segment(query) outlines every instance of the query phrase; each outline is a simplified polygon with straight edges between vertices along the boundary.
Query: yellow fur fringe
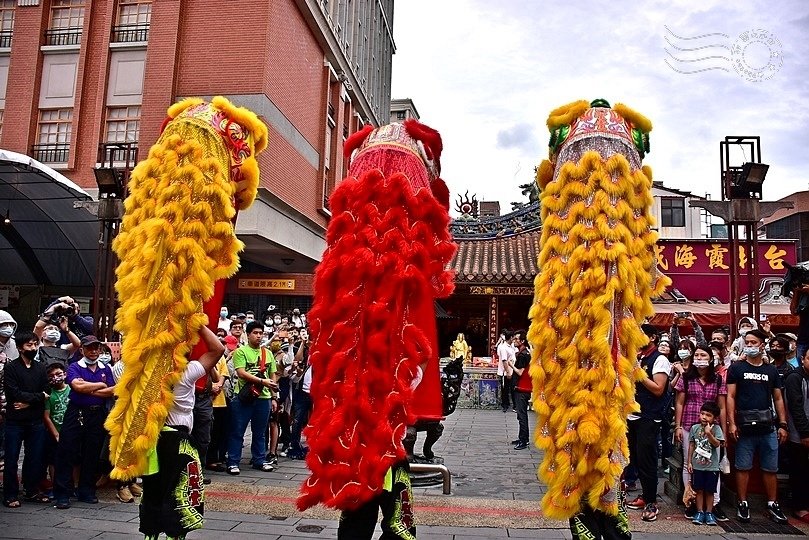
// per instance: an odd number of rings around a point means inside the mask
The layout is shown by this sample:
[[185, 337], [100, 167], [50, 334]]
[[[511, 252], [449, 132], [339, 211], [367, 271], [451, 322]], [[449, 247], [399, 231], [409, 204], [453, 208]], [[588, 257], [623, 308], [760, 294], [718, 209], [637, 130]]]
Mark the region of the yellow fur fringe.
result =
[[[561, 163], [555, 182], [551, 162], [544, 161], [537, 170], [537, 181], [541, 188], [543, 225], [534, 303], [529, 314], [531, 325], [527, 336], [533, 347], [530, 371], [534, 386], [533, 403], [538, 419], [534, 435], [537, 446], [546, 452], [538, 474], [549, 486], [542, 502], [543, 513], [549, 518], [566, 519], [581, 511], [583, 505], [616, 515], [618, 502], [602, 496], [615, 487], [623, 468], [617, 452], [628, 457], [626, 414], [638, 409], [634, 399], [634, 383], [646, 374], [634, 365], [637, 352], [647, 341], [638, 325], [653, 312], [651, 298], [660, 294], [671, 281], [657, 274], [653, 248], [657, 237], [650, 212], [652, 202], [650, 173], [631, 169], [628, 159], [619, 153], [605, 160], [595, 151], [586, 152], [577, 163]], [[547, 123], [569, 123], [569, 116], [580, 115], [580, 101], [554, 111]], [[618, 358], [614, 364], [611, 353], [613, 328], [618, 330]]]
[[[146, 159], [138, 164], [131, 176], [121, 231], [112, 246], [121, 261], [116, 271], [116, 289], [121, 305], [117, 313], [117, 327], [123, 335], [122, 356], [125, 367], [122, 377], [116, 386], [117, 401], [105, 425], [110, 433], [110, 459], [114, 466], [110, 477], [125, 480], [143, 474], [147, 467], [146, 454], [154, 446], [173, 400], [172, 387], [179, 379], [187, 363], [186, 356], [197, 341], [200, 328], [208, 322], [201, 305], [212, 296], [215, 281], [232, 276], [238, 268], [238, 253], [244, 246], [235, 236], [232, 220], [237, 212], [232, 199], [239, 188], [252, 203], [258, 181], [258, 171], [254, 160], [243, 174], [245, 186], [236, 186], [230, 179], [230, 154], [219, 134], [212, 129], [180, 118], [170, 122]], [[251, 111], [234, 107], [223, 98], [214, 98], [214, 103], [255, 136], [262, 149], [266, 146], [266, 128]], [[169, 118], [176, 118], [182, 111], [203, 101], [191, 98], [173, 105], [169, 110]]]
[[590, 104], [585, 100], [578, 100], [554, 109], [550, 114], [547, 120], [547, 126], [551, 131], [561, 126], [569, 125], [577, 118], [590, 108]]

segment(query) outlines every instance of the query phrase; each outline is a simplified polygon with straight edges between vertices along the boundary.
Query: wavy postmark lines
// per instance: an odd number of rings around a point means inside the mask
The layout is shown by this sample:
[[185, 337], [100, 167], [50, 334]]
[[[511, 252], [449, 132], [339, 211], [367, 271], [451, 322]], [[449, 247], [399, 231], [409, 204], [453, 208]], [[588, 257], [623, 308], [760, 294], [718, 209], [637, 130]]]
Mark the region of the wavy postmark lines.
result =
[[747, 80], [753, 82], [759, 82], [770, 79], [779, 71], [783, 64], [782, 46], [780, 40], [768, 30], [760, 29], [743, 31], [734, 41], [727, 33], [710, 33], [692, 36], [678, 35], [666, 25], [664, 38], [666, 45], [664, 49], [667, 55], [664, 61], [673, 70], [681, 74], [692, 75], [712, 71], [724, 71], [730, 73], [734, 71]]

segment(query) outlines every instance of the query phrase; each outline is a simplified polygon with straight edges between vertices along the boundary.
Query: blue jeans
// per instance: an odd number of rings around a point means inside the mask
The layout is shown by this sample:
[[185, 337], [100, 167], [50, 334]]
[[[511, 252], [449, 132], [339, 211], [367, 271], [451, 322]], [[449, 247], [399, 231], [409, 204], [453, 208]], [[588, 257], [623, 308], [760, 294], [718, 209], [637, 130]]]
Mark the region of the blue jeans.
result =
[[5, 457], [5, 466], [3, 474], [3, 495], [5, 501], [19, 499], [18, 464], [21, 448], [25, 444], [25, 453], [22, 471], [22, 480], [26, 493], [32, 495], [38, 492], [38, 486], [44, 475], [44, 465], [42, 461], [42, 455], [45, 439], [45, 428], [43, 422], [21, 422], [7, 421], [5, 425], [5, 439], [4, 443]]
[[246, 404], [240, 401], [238, 397], [234, 397], [231, 402], [231, 423], [228, 446], [228, 466], [238, 466], [241, 460], [243, 440], [248, 422], [250, 423], [252, 436], [251, 455], [254, 464], [259, 465], [266, 461], [266, 438], [265, 433], [269, 422], [270, 404], [270, 399], [257, 399], [251, 404]]
[[763, 472], [774, 473], [778, 472], [778, 465], [779, 445], [777, 439], [777, 433], [774, 431], [760, 435], [749, 435], [741, 434], [735, 448], [735, 466], [738, 471], [750, 471], [753, 467], [753, 459], [755, 452], [759, 453], [760, 467]]
[[303, 449], [301, 445], [301, 439], [302, 431], [308, 423], [309, 417], [312, 407], [312, 401], [309, 393], [301, 390], [293, 391], [292, 411], [293, 419], [290, 441], [290, 450], [294, 453], [298, 453]]

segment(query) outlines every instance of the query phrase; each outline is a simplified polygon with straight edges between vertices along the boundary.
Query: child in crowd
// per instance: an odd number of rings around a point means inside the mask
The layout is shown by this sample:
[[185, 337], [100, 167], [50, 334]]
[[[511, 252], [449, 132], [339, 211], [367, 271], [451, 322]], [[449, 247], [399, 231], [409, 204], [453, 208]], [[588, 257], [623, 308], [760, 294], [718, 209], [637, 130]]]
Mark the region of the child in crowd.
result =
[[691, 428], [689, 439], [689, 448], [687, 468], [691, 476], [692, 487], [696, 494], [696, 502], [697, 512], [692, 521], [694, 524], [717, 525], [716, 519], [711, 510], [714, 503], [714, 495], [719, 477], [720, 467], [719, 448], [724, 440], [724, 436], [721, 428], [717, 423], [720, 412], [719, 406], [713, 401], [703, 403], [700, 412], [700, 422]]
[[44, 462], [48, 469], [49, 478], [55, 479], [54, 472], [56, 451], [59, 439], [59, 434], [67, 407], [70, 388], [65, 382], [66, 376], [64, 365], [58, 362], [51, 364], [45, 369], [51, 389], [50, 395], [45, 404], [44, 417], [44, 423], [47, 431], [44, 448]]

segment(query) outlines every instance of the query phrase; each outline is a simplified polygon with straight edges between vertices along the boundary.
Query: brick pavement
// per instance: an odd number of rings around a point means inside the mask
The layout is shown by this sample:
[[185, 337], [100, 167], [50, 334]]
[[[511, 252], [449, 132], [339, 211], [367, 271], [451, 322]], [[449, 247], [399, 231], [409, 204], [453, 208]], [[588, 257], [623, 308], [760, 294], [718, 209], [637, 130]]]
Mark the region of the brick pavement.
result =
[[[516, 451], [507, 443], [516, 437], [517, 425], [514, 414], [497, 411], [459, 410], [446, 421], [444, 435], [435, 448], [437, 454], [445, 457], [447, 465], [453, 473], [453, 496], [442, 496], [440, 487], [416, 488], [416, 504], [427, 498], [434, 507], [443, 500], [449, 506], [463, 500], [484, 499], [493, 507], [508, 507], [508, 501], [515, 501], [515, 505], [531, 502], [535, 508], [544, 488], [536, 479], [535, 470], [541, 456], [536, 449]], [[116, 502], [111, 492], [100, 492], [102, 503], [98, 505], [75, 504], [72, 509], [60, 511], [48, 506], [29, 503], [16, 510], [0, 508], [0, 538], [17, 539], [44, 539], [109, 540], [141, 537], [137, 532], [137, 505]], [[190, 534], [189, 539], [233, 540], [252, 539], [272, 540], [313, 538], [336, 539], [337, 519], [318, 519], [309, 513], [286, 515], [270, 506], [268, 511], [249, 505], [249, 497], [244, 497], [248, 502], [241, 511], [207, 511], [205, 529]], [[474, 540], [516, 538], [557, 539], [570, 538], [570, 534], [561, 522], [550, 522], [542, 528], [522, 528], [517, 518], [509, 527], [459, 526], [450, 512], [448, 525], [418, 525], [418, 540]], [[271, 473], [263, 473], [244, 467], [239, 477], [213, 473], [208, 506], [217, 508], [221, 497], [228, 498], [227, 489], [246, 492], [266, 486], [282, 486], [291, 493], [306, 476], [304, 462], [282, 459], [277, 470]], [[661, 520], [652, 524], [642, 523], [632, 514], [634, 537], [639, 540], [709, 537], [716, 539], [781, 538], [785, 537], [727, 533], [719, 529], [698, 528], [685, 521], [670, 501], [663, 500]], [[491, 523], [482, 511], [478, 525]], [[422, 434], [416, 447], [419, 452]]]

